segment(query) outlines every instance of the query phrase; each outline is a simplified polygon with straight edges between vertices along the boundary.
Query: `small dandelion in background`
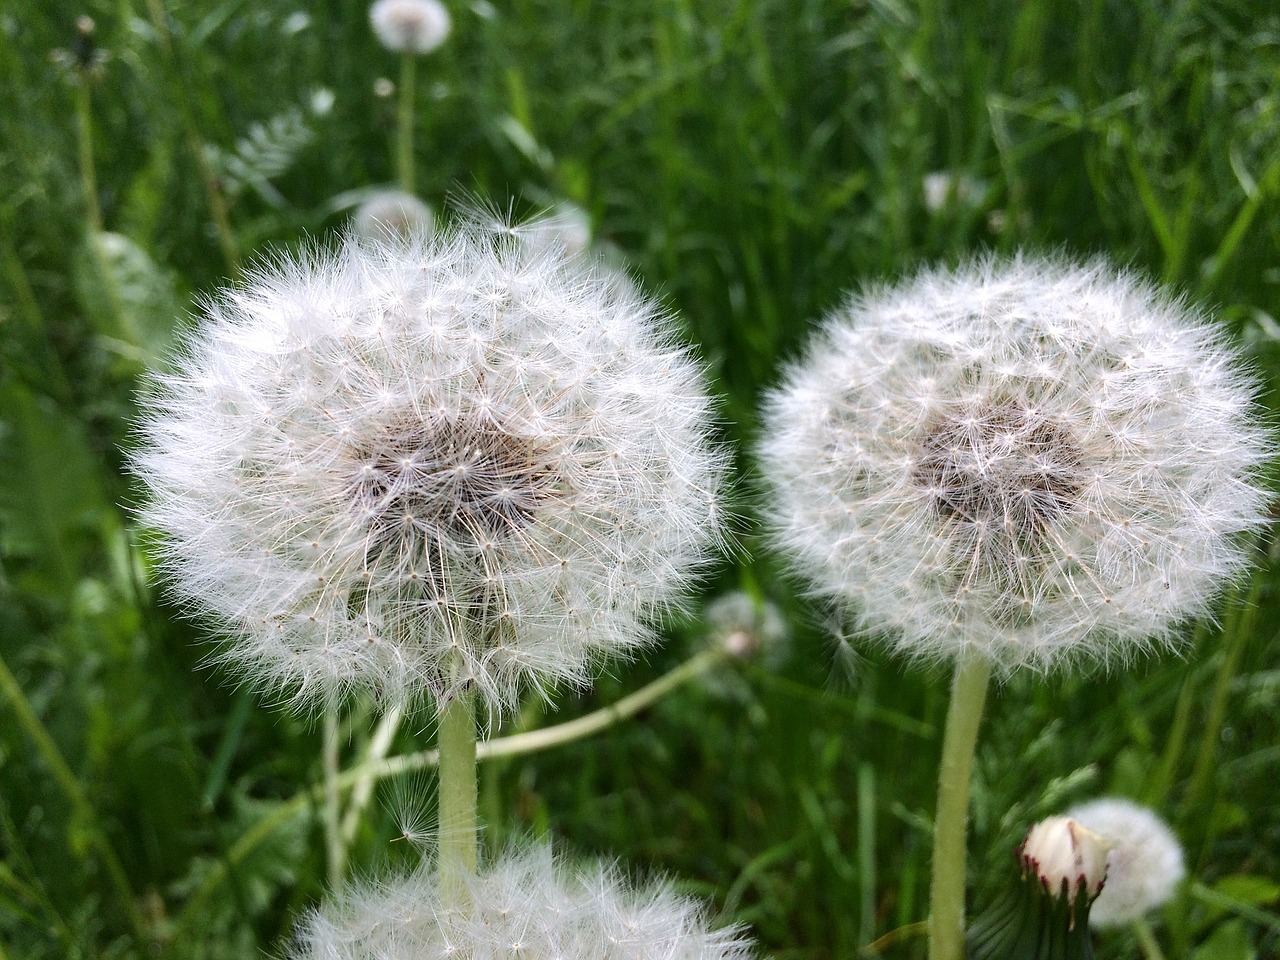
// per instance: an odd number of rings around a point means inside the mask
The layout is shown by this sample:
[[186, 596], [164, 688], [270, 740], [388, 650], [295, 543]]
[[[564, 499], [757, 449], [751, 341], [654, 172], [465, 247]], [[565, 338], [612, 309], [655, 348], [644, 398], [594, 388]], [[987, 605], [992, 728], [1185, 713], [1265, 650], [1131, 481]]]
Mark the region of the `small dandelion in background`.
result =
[[464, 224], [404, 243], [373, 245], [353, 240], [339, 250], [261, 268], [245, 286], [219, 294], [168, 373], [156, 376], [133, 465], [149, 490], [143, 517], [159, 534], [160, 561], [176, 596], [213, 616], [227, 635], [217, 658], [255, 685], [309, 706], [361, 689], [392, 703], [429, 697], [442, 705], [473, 689], [492, 712], [514, 705], [522, 688], [586, 682], [595, 660], [633, 652], [656, 639], [649, 620], [674, 602], [721, 542], [719, 497], [725, 457], [707, 438], [713, 416], [700, 369], [673, 337], [661, 307], [593, 261]]
[[1186, 874], [1181, 844], [1168, 826], [1154, 811], [1127, 800], [1118, 798], [1102, 798], [1075, 807], [1067, 812], [1068, 816], [1106, 838], [1110, 844], [1106, 885], [1093, 905], [1089, 920], [1095, 927], [1104, 928], [1127, 924], [1162, 906], [1171, 899]]
[[447, 9], [439, 0], [376, 0], [369, 9], [370, 22], [379, 41], [389, 50], [414, 54], [424, 54], [433, 51], [444, 43], [451, 31], [451, 19]]
[[1260, 527], [1267, 496], [1255, 478], [1267, 441], [1254, 416], [1255, 386], [1219, 333], [1199, 313], [1100, 263], [1078, 266], [1051, 259], [977, 260], [952, 273], [931, 269], [895, 288], [879, 288], [851, 301], [829, 319], [815, 345], [768, 400], [761, 456], [772, 491], [770, 514], [777, 541], [814, 583], [816, 590], [845, 604], [861, 628], [910, 658], [931, 661], [977, 652], [1002, 667], [1044, 670], [1072, 662], [1124, 662], [1140, 652], [1175, 645], [1180, 622], [1204, 613], [1213, 597], [1242, 570], [1246, 558], [1240, 534]]
[[615, 868], [597, 865], [573, 865], [557, 861], [546, 845], [507, 855], [468, 881], [468, 908], [460, 909], [441, 903], [433, 870], [427, 866], [406, 877], [352, 887], [303, 921], [291, 960], [359, 960], [369, 957], [398, 960], [456, 956], [479, 960], [520, 957], [586, 960], [746, 960], [751, 948], [737, 927], [712, 928], [701, 905], [661, 884], [645, 889], [631, 889]]
[[405, 240], [417, 233], [429, 233], [433, 229], [435, 220], [434, 213], [426, 203], [414, 195], [395, 189], [384, 189], [375, 192], [358, 205], [352, 218], [351, 229], [354, 234], [370, 240]]

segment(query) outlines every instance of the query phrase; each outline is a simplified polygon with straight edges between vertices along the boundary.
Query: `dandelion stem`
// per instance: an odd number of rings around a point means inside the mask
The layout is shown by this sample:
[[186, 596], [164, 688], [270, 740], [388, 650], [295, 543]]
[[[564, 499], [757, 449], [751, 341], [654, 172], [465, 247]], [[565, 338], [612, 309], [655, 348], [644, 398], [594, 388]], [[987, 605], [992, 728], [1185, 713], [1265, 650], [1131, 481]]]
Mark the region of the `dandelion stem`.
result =
[[1189, 814], [1194, 815], [1202, 803], [1206, 801], [1214, 775], [1216, 755], [1220, 742], [1233, 680], [1239, 668], [1245, 649], [1254, 630], [1263, 580], [1262, 576], [1255, 576], [1251, 590], [1243, 603], [1234, 604], [1231, 618], [1224, 632], [1225, 647], [1215, 680], [1212, 697], [1203, 728], [1203, 733], [1183, 808]]
[[87, 77], [83, 76], [75, 88], [79, 170], [87, 217], [92, 230], [96, 235], [104, 230], [104, 223], [99, 202], [92, 142], [91, 99], [91, 86]]
[[[572, 721], [539, 730], [489, 740], [476, 745], [476, 760], [520, 755], [552, 748], [590, 736], [638, 713], [684, 683], [702, 674], [728, 655], [718, 645], [699, 654], [621, 700]], [[305, 788], [256, 823], [237, 839], [222, 859], [212, 866], [209, 874], [184, 907], [176, 925], [179, 931], [190, 928], [203, 907], [234, 870], [278, 830], [304, 812], [324, 794], [325, 784]], [[440, 750], [432, 749], [373, 761], [369, 759], [358, 768], [342, 772], [335, 783], [341, 792], [366, 779], [375, 781], [437, 766], [440, 761]], [[442, 774], [441, 793], [443, 798], [444, 787]]]
[[398, 176], [401, 188], [408, 193], [414, 194], [414, 146], [415, 90], [416, 86], [415, 71], [416, 55], [407, 51], [401, 55], [401, 68], [398, 110], [397, 163]]
[[345, 846], [340, 825], [340, 799], [338, 781], [340, 771], [338, 710], [336, 706], [326, 706], [324, 714], [323, 747], [325, 832], [328, 864], [328, 878], [330, 889], [336, 893], [341, 887], [345, 864]]
[[929, 923], [929, 960], [962, 960], [965, 925], [965, 874], [967, 822], [971, 768], [991, 670], [990, 661], [979, 653], [967, 653], [958, 659], [944, 733], [934, 831]]
[[473, 693], [465, 692], [447, 703], [441, 713], [438, 736], [439, 758], [438, 857], [441, 900], [445, 905], [464, 905], [467, 897], [467, 877], [476, 873], [477, 861], [477, 736]]
[[1138, 917], [1132, 923], [1132, 927], [1141, 947], [1145, 960], [1165, 960], [1165, 956], [1157, 941], [1150, 925], [1144, 917]]

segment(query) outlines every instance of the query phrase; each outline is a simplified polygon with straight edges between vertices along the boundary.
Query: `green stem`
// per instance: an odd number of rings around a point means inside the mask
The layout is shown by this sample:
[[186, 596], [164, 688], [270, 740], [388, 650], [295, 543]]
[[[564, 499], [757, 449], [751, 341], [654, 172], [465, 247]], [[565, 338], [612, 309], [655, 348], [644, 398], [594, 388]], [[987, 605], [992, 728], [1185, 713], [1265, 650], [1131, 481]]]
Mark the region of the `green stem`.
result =
[[72, 806], [88, 829], [140, 946], [147, 946], [151, 941], [147, 922], [140, 911], [128, 877], [92, 805], [81, 790], [78, 781], [40, 720], [4, 660], [0, 656], [0, 692], [8, 702], [20, 726], [30, 738]]
[[324, 804], [326, 845], [328, 856], [328, 880], [331, 891], [335, 893], [341, 889], [345, 865], [345, 848], [340, 822], [340, 799], [338, 781], [340, 770], [338, 709], [334, 706], [327, 706], [324, 713], [323, 746], [323, 759], [325, 800]]
[[[1150, 780], [1144, 800], [1145, 805], [1157, 810], [1163, 808], [1173, 784], [1189, 734], [1192, 707], [1195, 699], [1196, 685], [1193, 674], [1184, 681], [1175, 706], [1173, 719], [1167, 730], [1166, 743], [1159, 765]], [[1203, 622], [1197, 626], [1191, 647], [1194, 651], [1200, 649], [1206, 632]]]
[[90, 226], [96, 235], [104, 231], [104, 223], [99, 202], [92, 142], [91, 99], [91, 87], [87, 76], [81, 76], [75, 89], [79, 169], [86, 212]]
[[397, 154], [397, 167], [400, 186], [407, 193], [414, 194], [414, 134], [416, 81], [415, 76], [416, 55], [411, 52], [404, 52], [401, 57], [400, 83], [398, 113]]
[[965, 881], [966, 837], [971, 769], [991, 671], [990, 662], [980, 654], [966, 653], [958, 659], [947, 717], [940, 764], [937, 805], [935, 813], [929, 927], [929, 960], [962, 960], [965, 928]]
[[1139, 917], [1132, 922], [1132, 927], [1141, 947], [1145, 960], [1165, 960], [1165, 956], [1162, 951], [1151, 927], [1145, 918]]
[[441, 713], [438, 734], [439, 762], [438, 841], [438, 863], [441, 898], [444, 905], [459, 906], [467, 903], [467, 878], [475, 874], [477, 867], [477, 740], [474, 695], [467, 691], [447, 703]]
[[[590, 736], [638, 713], [680, 685], [702, 674], [728, 656], [722, 648], [717, 647], [701, 653], [619, 701], [572, 721], [535, 731], [485, 741], [476, 745], [476, 760], [514, 756], [549, 749]], [[235, 868], [281, 828], [306, 812], [310, 805], [323, 797], [327, 784], [321, 784], [303, 789], [249, 828], [211, 868], [204, 881], [184, 906], [175, 927], [178, 932], [191, 929], [200, 911]], [[367, 779], [375, 781], [437, 766], [440, 760], [440, 751], [433, 749], [369, 762], [340, 774], [336, 780], [337, 790], [344, 791]]]
[[188, 146], [195, 162], [208, 202], [221, 252], [233, 276], [238, 277], [241, 272], [239, 247], [230, 223], [229, 208], [209, 159], [205, 144], [195, 120], [187, 94], [187, 88], [182, 80], [167, 16], [160, 0], [147, 0], [148, 13], [158, 37], [178, 93], [179, 112]]
[[1263, 578], [1256, 576], [1247, 598], [1243, 604], [1234, 604], [1234, 614], [1224, 633], [1225, 646], [1217, 675], [1189, 788], [1183, 808], [1193, 815], [1207, 798], [1215, 768], [1215, 761], [1231, 692], [1231, 684], [1236, 674], [1255, 623]]

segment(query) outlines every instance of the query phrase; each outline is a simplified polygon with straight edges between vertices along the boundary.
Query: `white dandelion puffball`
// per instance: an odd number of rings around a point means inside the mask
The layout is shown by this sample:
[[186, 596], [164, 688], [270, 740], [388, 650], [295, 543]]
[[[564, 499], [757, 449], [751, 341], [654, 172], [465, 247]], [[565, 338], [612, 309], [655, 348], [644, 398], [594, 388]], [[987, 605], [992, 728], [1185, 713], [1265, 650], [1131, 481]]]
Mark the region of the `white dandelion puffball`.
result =
[[1150, 809], [1120, 798], [1102, 798], [1076, 807], [1068, 812], [1069, 816], [1110, 841], [1106, 884], [1093, 905], [1090, 915], [1091, 925], [1102, 928], [1127, 924], [1168, 902], [1185, 875], [1184, 858], [1180, 843], [1167, 825]]
[[1222, 337], [1203, 317], [1131, 275], [1097, 262], [1080, 265], [1021, 255], [1013, 260], [980, 259], [951, 272], [930, 269], [896, 287], [874, 289], [836, 310], [807, 354], [766, 401], [761, 452], [775, 538], [820, 592], [848, 607], [859, 629], [884, 637], [898, 653], [924, 661], [983, 654], [1002, 670], [1127, 661], [1138, 652], [1172, 645], [1179, 622], [1204, 612], [1216, 592], [1243, 569], [1242, 533], [1260, 527], [1267, 497], [1255, 478], [1269, 439], [1255, 421], [1254, 384]]
[[470, 908], [447, 908], [440, 902], [434, 872], [428, 867], [400, 880], [354, 886], [304, 920], [291, 960], [446, 960], [457, 957], [478, 960], [534, 958], [541, 960], [747, 960], [750, 946], [736, 927], [711, 929], [700, 905], [662, 885], [645, 890], [631, 890], [613, 867], [575, 867], [556, 861], [546, 845], [506, 857], [480, 875], [468, 878]]
[[389, 50], [418, 54], [430, 53], [444, 43], [451, 30], [451, 18], [445, 6], [438, 0], [376, 0], [369, 9], [370, 23], [380, 43]]
[[351, 240], [342, 249], [263, 269], [243, 287], [220, 294], [168, 374], [156, 376], [133, 465], [149, 489], [143, 519], [161, 533], [159, 554], [177, 597], [210, 612], [229, 636], [218, 657], [255, 684], [309, 706], [358, 687], [395, 702], [428, 693], [441, 703], [472, 687], [492, 711], [514, 704], [522, 687], [586, 682], [594, 660], [633, 651], [655, 639], [647, 620], [672, 604], [722, 540], [719, 501], [725, 456], [708, 439], [712, 411], [698, 365], [676, 344], [660, 306], [594, 262], [465, 225], [383, 246]]
[[352, 218], [351, 229], [356, 235], [371, 240], [405, 240], [418, 233], [430, 232], [434, 226], [434, 215], [430, 207], [415, 195], [399, 189], [382, 189], [373, 193], [356, 208]]

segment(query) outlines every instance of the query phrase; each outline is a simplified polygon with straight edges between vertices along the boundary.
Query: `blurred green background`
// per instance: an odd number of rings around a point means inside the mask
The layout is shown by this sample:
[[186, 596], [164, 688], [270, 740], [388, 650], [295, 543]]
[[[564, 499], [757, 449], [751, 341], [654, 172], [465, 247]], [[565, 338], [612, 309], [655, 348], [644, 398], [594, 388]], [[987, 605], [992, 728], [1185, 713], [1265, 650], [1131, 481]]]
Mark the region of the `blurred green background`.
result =
[[[792, 630], [787, 650], [671, 696], [638, 719], [590, 740], [484, 770], [490, 839], [551, 833], [573, 855], [616, 857], [643, 876], [663, 872], [753, 929], [765, 952], [779, 958], [838, 958], [923, 956], [930, 822], [947, 676], [904, 669], [805, 601], [757, 536], [748, 461], [759, 394], [842, 292], [928, 262], [1020, 248], [1111, 255], [1212, 309], [1252, 358], [1273, 408], [1280, 358], [1280, 22], [1272, 2], [785, 0], [448, 0], [455, 27], [447, 44], [418, 63], [417, 188], [437, 210], [460, 191], [524, 212], [567, 199], [681, 317], [721, 392], [725, 436], [742, 451], [742, 550], [722, 566], [706, 595], [744, 587], [780, 605]], [[352, 191], [394, 181], [395, 99], [374, 95], [377, 78], [398, 78], [398, 59], [375, 42], [364, 1], [27, 0], [0, 11], [0, 797], [0, 958], [279, 956], [299, 913], [325, 894], [318, 805], [299, 793], [321, 779], [319, 727], [264, 705], [199, 665], [204, 634], [154, 588], [129, 508], [138, 494], [121, 468], [140, 373], [163, 357], [199, 299], [234, 273], [232, 259], [334, 238], [347, 221]], [[1262, 543], [1256, 577], [1224, 600], [1220, 622], [1187, 630], [1186, 659], [1145, 660], [1111, 676], [1019, 678], [995, 692], [981, 738], [972, 814], [971, 903], [981, 906], [1009, 873], [1012, 849], [1031, 820], [1104, 792], [1154, 803], [1185, 840], [1192, 883], [1154, 925], [1169, 960], [1242, 960], [1280, 957], [1280, 672], [1275, 565]], [[431, 817], [431, 780], [383, 785], [351, 854], [356, 875], [418, 856], [399, 836], [405, 809]], [[612, 701], [689, 656], [706, 630], [691, 616], [643, 664], [615, 666], [588, 695], [565, 695], [552, 722]], [[1124, 930], [1099, 940], [1100, 957], [1137, 958], [1138, 943]], [[422, 717], [399, 734], [397, 752], [430, 744]], [[354, 713], [352, 758], [373, 720]], [[96, 21], [91, 44], [75, 27], [80, 14]]]

